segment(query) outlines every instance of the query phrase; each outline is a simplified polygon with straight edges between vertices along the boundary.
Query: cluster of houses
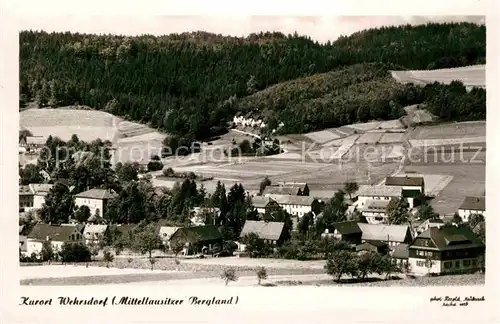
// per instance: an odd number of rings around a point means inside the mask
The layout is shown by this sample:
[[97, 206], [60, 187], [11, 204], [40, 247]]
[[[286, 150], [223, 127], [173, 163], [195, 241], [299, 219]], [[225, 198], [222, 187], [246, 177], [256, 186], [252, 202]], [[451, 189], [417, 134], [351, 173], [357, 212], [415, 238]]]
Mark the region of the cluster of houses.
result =
[[[398, 262], [408, 262], [414, 274], [453, 272], [461, 270], [473, 270], [482, 264], [485, 248], [484, 244], [473, 231], [457, 226], [445, 226], [443, 219], [427, 220], [416, 224], [400, 225], [387, 224], [386, 208], [392, 199], [403, 197], [407, 199], [410, 210], [419, 204], [418, 198], [425, 194], [424, 181], [422, 177], [388, 177], [383, 185], [375, 186], [361, 186], [353, 196], [351, 210], [355, 209], [360, 211], [366, 221], [350, 221], [334, 223], [321, 236], [347, 242], [357, 251], [375, 251], [389, 254]], [[24, 226], [20, 226], [19, 232], [21, 253], [28, 255], [41, 252], [43, 241], [50, 240], [54, 249], [60, 249], [65, 242], [77, 242], [88, 244], [102, 240], [108, 227], [97, 216], [105, 213], [109, 200], [117, 196], [113, 191], [102, 189], [91, 189], [75, 195], [75, 206], [88, 206], [92, 216], [85, 224], [72, 223], [63, 225], [37, 224], [28, 232]], [[324, 201], [311, 196], [308, 184], [283, 182], [267, 186], [260, 195], [256, 195], [251, 198], [254, 207], [260, 215], [282, 209], [290, 214], [295, 225], [306, 213], [312, 213], [315, 218], [320, 216]], [[190, 245], [211, 250], [216, 245], [222, 246], [223, 238], [216, 226], [206, 223], [202, 216], [211, 213], [216, 218], [219, 212], [219, 208], [203, 207], [195, 207], [192, 211], [191, 226], [185, 227], [157, 226], [156, 231], [163, 243], [167, 246], [173, 241], [181, 239], [188, 241]], [[277, 246], [284, 242], [284, 222], [247, 220], [244, 225], [240, 237], [253, 232], [270, 245]], [[49, 184], [31, 184], [27, 186], [20, 186], [19, 197], [20, 209], [24, 211], [41, 208], [45, 201], [45, 197], [53, 185]], [[468, 222], [472, 214], [481, 214], [485, 216], [485, 197], [465, 197], [457, 212], [463, 222]], [[135, 229], [134, 225], [118, 225], [118, 230], [123, 233]], [[238, 244], [240, 251], [244, 250], [244, 244]]]

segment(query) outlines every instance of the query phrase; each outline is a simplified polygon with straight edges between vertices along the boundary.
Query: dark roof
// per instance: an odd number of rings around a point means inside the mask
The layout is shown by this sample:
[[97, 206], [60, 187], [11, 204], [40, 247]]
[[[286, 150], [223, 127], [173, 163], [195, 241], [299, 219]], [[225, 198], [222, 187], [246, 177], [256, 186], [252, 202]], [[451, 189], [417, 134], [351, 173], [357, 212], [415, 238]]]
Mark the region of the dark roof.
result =
[[279, 240], [283, 232], [284, 224], [283, 222], [271, 222], [259, 221], [247, 220], [244, 225], [240, 235], [242, 237], [250, 233], [254, 233], [258, 235], [260, 239], [271, 240]]
[[190, 241], [194, 243], [198, 242], [219, 240], [223, 239], [222, 235], [217, 227], [213, 225], [207, 225], [203, 226], [184, 227], [180, 228], [171, 236], [171, 240], [173, 240], [180, 235], [186, 237]]
[[300, 187], [296, 186], [283, 186], [269, 185], [271, 186], [266, 186], [266, 187], [263, 192], [264, 195], [272, 194], [285, 195], [297, 195], [300, 190], [301, 190]]
[[485, 211], [485, 197], [472, 197], [468, 196], [467, 198], [466, 196], [459, 208], [460, 209], [468, 210]]
[[422, 186], [424, 185], [424, 181], [423, 177], [398, 176], [396, 177], [387, 177], [385, 183], [385, 185], [390, 186]]
[[407, 189], [403, 189], [402, 192], [402, 196], [405, 198], [414, 198], [418, 197], [421, 193], [418, 189], [409, 190]]
[[387, 246], [389, 245], [385, 242], [378, 240], [365, 240], [365, 242], [369, 244], [377, 247], [382, 247]]
[[345, 222], [340, 222], [332, 223], [332, 227], [336, 229], [340, 234], [344, 235], [351, 234], [362, 233], [362, 232], [356, 221], [347, 221]]
[[[484, 247], [484, 244], [479, 237], [468, 228], [460, 226], [444, 226], [440, 228], [431, 227], [416, 237], [419, 238], [427, 238], [431, 239], [439, 250], [451, 250], [467, 248]], [[414, 246], [410, 246], [412, 249]]]
[[400, 243], [395, 248], [392, 254], [392, 257], [398, 259], [408, 259], [409, 257], [409, 246], [408, 244]]
[[69, 225], [54, 225], [38, 223], [33, 228], [30, 232], [27, 237], [30, 239], [41, 240], [45, 241], [48, 236], [51, 240], [62, 241], [68, 241], [70, 236], [75, 230], [78, 231], [80, 230], [75, 226]]

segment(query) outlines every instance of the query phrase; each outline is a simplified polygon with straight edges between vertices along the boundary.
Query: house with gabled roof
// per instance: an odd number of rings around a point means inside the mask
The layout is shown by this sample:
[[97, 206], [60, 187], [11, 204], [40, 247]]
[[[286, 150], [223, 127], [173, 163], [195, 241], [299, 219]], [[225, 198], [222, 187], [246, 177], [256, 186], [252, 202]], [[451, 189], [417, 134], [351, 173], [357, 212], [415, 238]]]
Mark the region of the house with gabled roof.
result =
[[367, 199], [364, 205], [361, 209], [361, 213], [369, 224], [379, 224], [386, 223], [387, 219], [387, 207], [391, 200]]
[[440, 228], [431, 227], [419, 235], [409, 246], [409, 261], [413, 273], [417, 274], [438, 273], [447, 273], [475, 271], [484, 267], [484, 261], [485, 245], [480, 238], [467, 227], [459, 226], [444, 226]]
[[471, 215], [476, 214], [480, 214], [486, 217], [485, 212], [485, 196], [476, 197], [466, 196], [458, 209], [458, 214], [462, 219], [463, 222], [469, 222]]
[[394, 249], [398, 244], [403, 243], [410, 244], [413, 238], [411, 230], [408, 225], [396, 225], [376, 224], [372, 224], [358, 223], [359, 228], [361, 229], [362, 235], [362, 242], [373, 241], [379, 241], [384, 242], [388, 244], [389, 248]]
[[275, 200], [269, 197], [257, 196], [255, 196], [251, 198], [252, 204], [252, 206], [256, 209], [259, 214], [264, 214], [267, 212], [273, 212], [279, 210], [281, 207]]
[[29, 184], [29, 188], [33, 193], [33, 208], [36, 209], [41, 209], [44, 203], [45, 203], [45, 199], [48, 194], [50, 191], [54, 186], [53, 184]]
[[266, 243], [274, 246], [279, 245], [283, 243], [284, 235], [284, 222], [281, 222], [246, 220], [242, 230], [240, 234], [240, 239], [249, 234], [254, 233], [261, 239]]
[[89, 208], [91, 215], [95, 215], [97, 210], [100, 217], [102, 217], [105, 213], [106, 207], [109, 201], [118, 196], [113, 190], [109, 189], [99, 189], [95, 188], [79, 193], [74, 196], [75, 200], [75, 205], [77, 208], [81, 206], [86, 206]]
[[90, 244], [99, 244], [104, 238], [104, 234], [107, 228], [107, 225], [86, 224], [83, 230], [84, 240], [85, 238], [85, 244], [89, 245]]
[[383, 200], [390, 201], [391, 199], [400, 198], [402, 197], [402, 188], [397, 186], [384, 186], [364, 185], [360, 185], [358, 190], [354, 195], [357, 199], [357, 209], [363, 209], [366, 205], [368, 201], [379, 200]]
[[169, 226], [160, 226], [159, 229], [158, 234], [161, 240], [164, 245], [169, 245], [169, 243], [171, 236], [181, 227]]
[[407, 199], [411, 209], [416, 205], [415, 199], [422, 195], [425, 195], [425, 185], [424, 178], [420, 176], [394, 176], [392, 177], [387, 177], [385, 181], [385, 186], [396, 186], [402, 188], [402, 197]]
[[347, 221], [343, 222], [336, 222], [331, 224], [325, 231], [322, 235], [322, 237], [327, 238], [332, 238], [343, 241], [350, 244], [356, 245], [361, 244], [362, 240], [362, 233], [361, 229], [356, 221]]
[[84, 243], [84, 238], [80, 228], [78, 226], [66, 224], [62, 225], [56, 225], [37, 223], [32, 229], [27, 236], [27, 254], [30, 255], [33, 253], [40, 253], [44, 242], [46, 241], [50, 241], [54, 251], [61, 251], [63, 244], [67, 242]]
[[29, 185], [20, 185], [19, 188], [19, 208], [26, 210], [33, 208], [34, 202], [34, 194]]
[[203, 226], [181, 227], [171, 235], [170, 240], [171, 244], [174, 243], [185, 243], [190, 251], [195, 252], [195, 253], [201, 251], [205, 246], [209, 251], [214, 249], [217, 247], [222, 248], [223, 237], [219, 230], [216, 226], [212, 225], [207, 225]]
[[279, 204], [279, 206], [291, 215], [300, 218], [306, 214], [312, 211], [312, 204], [315, 198], [311, 196], [305, 196], [283, 195], [270, 195], [267, 197], [271, 198]]

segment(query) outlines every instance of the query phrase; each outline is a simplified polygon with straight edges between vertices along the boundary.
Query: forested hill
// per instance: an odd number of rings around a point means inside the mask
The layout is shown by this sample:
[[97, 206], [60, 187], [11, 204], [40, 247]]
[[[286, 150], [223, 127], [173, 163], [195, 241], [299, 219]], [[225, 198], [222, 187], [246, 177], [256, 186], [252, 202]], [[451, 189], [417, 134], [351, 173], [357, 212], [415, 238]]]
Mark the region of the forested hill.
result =
[[[291, 123], [288, 131], [305, 131], [331, 125], [339, 125], [357, 119], [390, 117], [386, 110], [396, 91], [384, 73], [389, 69], [413, 69], [444, 68], [485, 63], [486, 27], [465, 23], [394, 27], [368, 30], [325, 44], [319, 44], [306, 37], [276, 33], [253, 34], [245, 38], [227, 37], [202, 32], [179, 34], [157, 37], [147, 35], [135, 37], [23, 31], [20, 35], [20, 105], [34, 101], [40, 106], [64, 106], [76, 103], [86, 105], [150, 125], [187, 139], [205, 139], [224, 130], [227, 122], [237, 113], [251, 111], [254, 100], [246, 98], [282, 82], [311, 78], [308, 82], [297, 81], [299, 85], [307, 84], [307, 89], [283, 94], [290, 86], [281, 86], [280, 91], [280, 107], [264, 107], [269, 120], [301, 115], [312, 125], [304, 128], [292, 126], [299, 121]], [[342, 113], [330, 115], [327, 123], [315, 123], [324, 119], [319, 113], [326, 106], [320, 103], [333, 96], [344, 99], [334, 101]], [[309, 113], [318, 115], [306, 117], [297, 103], [306, 100], [317, 103]], [[378, 106], [370, 112], [353, 110], [361, 102], [364, 106], [376, 102]], [[361, 99], [367, 89], [371, 89], [369, 100]], [[325, 86], [324, 82], [334, 83]]]

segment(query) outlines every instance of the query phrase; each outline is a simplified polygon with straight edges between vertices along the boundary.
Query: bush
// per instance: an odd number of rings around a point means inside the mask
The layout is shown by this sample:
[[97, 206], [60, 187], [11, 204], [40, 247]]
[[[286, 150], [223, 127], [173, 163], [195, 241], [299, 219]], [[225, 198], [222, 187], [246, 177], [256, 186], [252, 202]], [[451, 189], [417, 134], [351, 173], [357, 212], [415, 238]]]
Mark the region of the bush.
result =
[[253, 233], [249, 233], [242, 238], [242, 242], [247, 245], [246, 246], [245, 250], [251, 258], [256, 258], [268, 256], [272, 254], [272, 248], [261, 239], [259, 238], [257, 234]]
[[230, 281], [236, 281], [238, 278], [236, 274], [236, 270], [233, 268], [226, 268], [221, 275], [221, 280], [222, 278], [225, 282], [226, 287]]
[[[106, 264], [106, 267], [110, 268], [109, 267], [109, 263], [113, 262], [114, 260], [114, 256], [110, 251], [109, 249], [105, 249], [103, 253], [103, 258]], [[130, 264], [130, 261], [129, 262]]]
[[91, 257], [90, 251], [84, 244], [80, 243], [71, 243], [67, 242], [63, 244], [62, 249], [60, 253], [62, 263], [63, 262], [86, 262], [90, 261]]
[[267, 271], [265, 267], [261, 267], [257, 269], [256, 273], [258, 280], [258, 285], [261, 285], [261, 281], [267, 279], [268, 276]]

